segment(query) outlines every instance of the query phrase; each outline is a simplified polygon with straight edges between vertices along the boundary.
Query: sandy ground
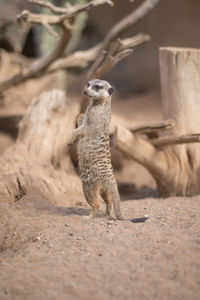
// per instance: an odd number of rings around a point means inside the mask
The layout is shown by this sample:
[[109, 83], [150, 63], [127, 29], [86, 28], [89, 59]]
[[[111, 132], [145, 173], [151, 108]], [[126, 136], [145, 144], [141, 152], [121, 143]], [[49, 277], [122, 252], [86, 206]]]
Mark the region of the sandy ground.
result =
[[[13, 299], [113, 299], [199, 299], [200, 287], [200, 246], [199, 197], [187, 198], [175, 198], [161, 199], [149, 198], [141, 200], [130, 200], [122, 202], [122, 210], [126, 221], [110, 221], [103, 218], [103, 209], [94, 221], [88, 223], [81, 217], [89, 212], [87, 208], [56, 208], [43, 201], [38, 201], [36, 195], [31, 199], [22, 199], [12, 207], [5, 205], [1, 208], [0, 224], [1, 228], [0, 283], [1, 290], [0, 295], [0, 300]], [[134, 217], [139, 217], [149, 214], [149, 219], [144, 223], [133, 223], [129, 220]]]
[[[159, 198], [154, 181], [144, 168], [130, 161], [123, 161], [124, 168], [116, 173], [122, 200], [121, 202], [122, 210], [125, 220], [119, 221], [108, 220], [104, 216], [105, 207], [102, 203], [98, 218], [88, 223], [82, 217], [89, 213], [88, 206], [83, 203], [76, 207], [55, 207], [48, 203], [37, 194], [26, 195], [13, 205], [1, 204], [0, 215], [0, 300], [7, 300], [64, 299], [103, 300], [162, 299], [190, 300], [199, 299], [200, 291], [200, 224], [199, 220], [200, 204], [200, 196], [189, 198], [180, 197], [163, 199]], [[127, 99], [123, 99], [125, 106], [120, 102], [115, 103], [113, 109], [116, 118], [124, 114], [131, 123], [141, 123], [141, 111], [143, 111], [143, 118], [146, 122], [161, 119], [160, 108], [154, 101], [153, 95], [149, 102], [143, 97], [131, 102]], [[150, 216], [145, 223], [133, 223], [130, 219], [142, 217], [146, 215]], [[7, 145], [12, 141], [6, 139]], [[124, 111], [124, 107], [129, 109]]]

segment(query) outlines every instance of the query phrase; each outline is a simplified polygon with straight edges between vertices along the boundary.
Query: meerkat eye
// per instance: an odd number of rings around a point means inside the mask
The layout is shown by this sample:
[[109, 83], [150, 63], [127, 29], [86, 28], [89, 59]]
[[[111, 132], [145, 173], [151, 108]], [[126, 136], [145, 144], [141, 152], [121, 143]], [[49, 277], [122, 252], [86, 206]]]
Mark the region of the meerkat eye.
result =
[[95, 87], [94, 88], [97, 90], [102, 89], [104, 87], [102, 86], [97, 84], [93, 86]]
[[90, 83], [88, 81], [87, 88], [90, 86]]
[[108, 92], [110, 96], [113, 92], [113, 88], [112, 87], [108, 89]]

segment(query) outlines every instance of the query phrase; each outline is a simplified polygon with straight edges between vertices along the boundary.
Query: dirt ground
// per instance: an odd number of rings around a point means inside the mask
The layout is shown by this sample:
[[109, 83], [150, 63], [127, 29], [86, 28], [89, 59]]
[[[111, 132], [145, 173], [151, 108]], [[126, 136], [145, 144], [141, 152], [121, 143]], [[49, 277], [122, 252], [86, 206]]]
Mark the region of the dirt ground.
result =
[[[83, 216], [89, 213], [89, 207], [78, 199], [75, 207], [55, 207], [37, 194], [26, 195], [14, 204], [0, 204], [0, 300], [67, 299], [72, 300], [81, 299], [85, 300], [112, 299], [150, 299], [175, 299], [188, 300], [199, 299], [200, 291], [200, 224], [199, 220], [200, 204], [200, 196], [189, 198], [178, 197], [163, 199], [159, 198], [156, 189], [155, 183], [147, 171], [134, 162], [123, 161], [124, 168], [116, 172], [121, 198], [122, 212], [126, 220], [122, 221], [107, 220], [103, 215], [105, 208], [103, 203], [96, 219], [90, 222], [84, 221]], [[114, 119], [118, 119], [123, 114], [129, 122], [139, 123], [161, 119], [160, 106], [155, 102], [155, 98], [152, 94], [148, 99], [142, 96], [134, 100], [124, 99], [113, 104]], [[133, 223], [130, 219], [142, 217], [146, 215], [150, 216], [145, 223]], [[6, 140], [6, 146], [13, 141]]]

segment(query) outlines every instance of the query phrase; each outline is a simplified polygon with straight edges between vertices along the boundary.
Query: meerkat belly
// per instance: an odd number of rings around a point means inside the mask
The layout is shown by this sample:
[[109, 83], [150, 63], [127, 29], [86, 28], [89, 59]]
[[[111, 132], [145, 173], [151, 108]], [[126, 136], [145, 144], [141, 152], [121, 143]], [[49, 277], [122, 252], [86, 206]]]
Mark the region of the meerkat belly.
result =
[[92, 139], [84, 138], [79, 141], [78, 154], [79, 152], [79, 170], [81, 178], [83, 182], [87, 182], [104, 181], [109, 177], [113, 177], [113, 171], [111, 163], [109, 137], [105, 137], [98, 139]]

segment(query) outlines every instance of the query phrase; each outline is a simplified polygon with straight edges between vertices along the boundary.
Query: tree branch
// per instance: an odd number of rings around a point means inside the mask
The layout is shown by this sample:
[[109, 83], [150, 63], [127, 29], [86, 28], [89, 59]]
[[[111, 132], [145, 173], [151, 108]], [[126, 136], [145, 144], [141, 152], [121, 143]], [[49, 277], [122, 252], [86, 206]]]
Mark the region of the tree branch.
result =
[[[110, 43], [117, 38], [126, 30], [134, 24], [143, 17], [152, 9], [158, 4], [160, 0], [145, 0], [138, 8], [126, 16], [121, 20], [113, 26], [106, 36], [103, 42], [102, 48], [99, 51], [99, 56], [102, 51], [105, 51], [110, 47]], [[94, 74], [95, 70], [97, 69], [99, 62], [100, 61], [96, 61], [91, 68], [89, 72], [89, 75]]]
[[128, 158], [134, 159], [136, 161], [141, 164], [148, 169], [151, 173], [162, 174], [166, 168], [165, 155], [162, 151], [155, 149], [153, 145], [147, 141], [146, 141], [137, 135], [132, 134], [129, 130], [122, 126], [118, 125], [115, 131], [113, 139], [113, 142], [117, 149], [120, 151]]
[[0, 91], [1, 93], [5, 91], [11, 87], [14, 86], [21, 84], [21, 83], [33, 78], [40, 76], [50, 65], [53, 62], [62, 55], [65, 49], [65, 47], [71, 35], [71, 32], [69, 31], [64, 27], [63, 26], [63, 31], [60, 40], [57, 45], [53, 52], [46, 56], [38, 60], [34, 63], [26, 70], [24, 70], [20, 73], [0, 83]]
[[[96, 59], [97, 57], [98, 52], [102, 44], [101, 43], [87, 50], [79, 51], [77, 51], [68, 56], [59, 59], [54, 62], [49, 68], [46, 72], [46, 73], [50, 73], [63, 69], [82, 69], [86, 67]], [[121, 50], [123, 50], [122, 53], [127, 48], [135, 46], [149, 39], [149, 35], [139, 34], [134, 37], [130, 38], [129, 38], [119, 41], [121, 45]], [[111, 60], [113, 64], [113, 57], [110, 56], [108, 60], [107, 59], [106, 64], [110, 65], [110, 60]], [[105, 67], [106, 68], [109, 72], [109, 67]], [[110, 67], [112, 67], [111, 64]], [[115, 61], [117, 64], [116, 60]]]
[[199, 143], [200, 141], [200, 134], [191, 134], [191, 135], [173, 136], [165, 136], [154, 139], [153, 138], [150, 142], [155, 146], [158, 147], [162, 147], [166, 146], [179, 144], [192, 143]]
[[91, 70], [92, 71], [88, 73], [87, 77], [87, 81], [91, 80], [93, 78], [101, 78], [104, 74], [108, 72], [121, 60], [132, 53], [133, 49], [132, 48], [146, 41], [150, 41], [150, 36], [142, 33], [140, 33], [136, 35], [136, 36], [128, 38], [124, 40], [117, 39], [116, 41], [111, 43], [109, 51], [103, 51], [97, 60], [98, 64], [96, 62], [96, 68]]
[[67, 2], [68, 6], [66, 7], [58, 7], [54, 5], [50, 2], [41, 0], [28, 0], [28, 2], [40, 5], [42, 7], [47, 8], [52, 11], [51, 12], [60, 14], [69, 13], [71, 8], [73, 7], [68, 3]]
[[52, 12], [62, 14], [61, 21], [71, 18], [81, 13], [82, 12], [87, 10], [91, 8], [99, 5], [106, 4], [106, 3], [112, 6], [114, 6], [113, 2], [110, 0], [93, 0], [83, 5], [75, 5], [73, 6], [68, 3], [66, 8], [58, 7], [47, 1], [37, 0], [29, 0], [29, 2], [34, 3], [46, 8], [50, 9]]
[[54, 72], [58, 70], [67, 69], [82, 69], [86, 67], [96, 59], [98, 51], [100, 47], [100, 44], [97, 45], [87, 50], [79, 51], [77, 51], [68, 56], [58, 59], [52, 64], [46, 72], [45, 74], [51, 73]]
[[165, 130], [169, 130], [173, 128], [175, 123], [173, 120], [166, 120], [158, 122], [155, 123], [147, 124], [139, 126], [136, 126], [128, 129], [133, 133], [137, 133], [141, 134], [145, 133], [156, 133]]
[[[144, 16], [153, 8], [157, 5], [160, 0], [146, 0], [135, 10], [131, 13], [126, 16], [121, 20], [113, 26], [106, 36], [99, 51], [97, 55], [97, 59], [90, 68], [87, 75], [87, 81], [91, 80], [92, 78], [99, 77], [103, 76], [104, 73], [109, 71], [117, 62], [127, 55], [131, 53], [130, 51], [125, 53], [118, 56], [114, 62], [110, 55], [110, 50], [113, 46], [112, 45], [114, 40], [118, 38], [122, 33]], [[88, 99], [83, 95], [81, 103], [81, 114], [85, 111], [88, 103]], [[144, 40], [138, 43], [139, 44], [150, 39], [149, 36], [145, 39], [143, 35]]]
[[[149, 35], [146, 35], [142, 33], [140, 33], [136, 35], [136, 36], [128, 38], [124, 40], [117, 39], [116, 41], [111, 43], [110, 45], [110, 49], [107, 51], [97, 52], [97, 57], [96, 61], [93, 66], [95, 65], [95, 70], [93, 67], [89, 70], [85, 83], [90, 80], [94, 78], [101, 78], [104, 74], [108, 72], [121, 60], [125, 57], [131, 54], [133, 50], [132, 48], [146, 41], [150, 40], [150, 39]], [[81, 112], [82, 114], [85, 110], [88, 102], [88, 98], [83, 95], [81, 103]]]
[[[51, 5], [51, 3], [38, 0], [32, 0], [31, 3], [36, 3], [42, 6], [47, 7], [55, 11], [61, 15], [52, 15], [34, 14], [26, 10], [25, 10], [18, 16], [18, 20], [22, 22], [26, 22], [30, 24], [40, 24], [44, 26], [51, 34], [56, 35], [58, 34], [51, 28], [51, 25], [56, 25], [60, 27], [62, 31], [60, 40], [55, 48], [51, 53], [35, 62], [26, 70], [24, 70], [16, 75], [0, 83], [0, 93], [2, 93], [13, 86], [18, 85], [28, 80], [42, 75], [52, 63], [62, 56], [65, 50], [67, 44], [71, 36], [72, 31], [73, 27], [71, 23], [73, 22], [72, 18], [77, 15], [81, 12], [86, 10], [93, 6], [100, 5], [106, 3], [113, 5], [112, 0], [94, 0], [84, 5], [72, 6], [65, 8], [65, 13], [57, 7]], [[66, 22], [67, 19], [71, 19], [69, 23]]]

